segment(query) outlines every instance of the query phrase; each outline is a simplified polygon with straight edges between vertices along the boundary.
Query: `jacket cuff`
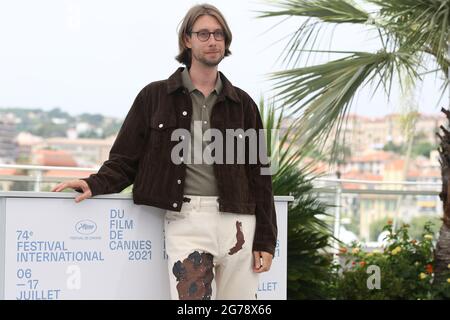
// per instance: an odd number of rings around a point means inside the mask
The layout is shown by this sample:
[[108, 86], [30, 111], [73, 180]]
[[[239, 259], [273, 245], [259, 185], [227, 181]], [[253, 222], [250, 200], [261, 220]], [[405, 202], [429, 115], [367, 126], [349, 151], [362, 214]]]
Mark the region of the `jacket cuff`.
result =
[[263, 251], [268, 252], [274, 255], [277, 239], [277, 228], [272, 225], [262, 224], [257, 224], [255, 229], [255, 233], [253, 243], [253, 251]]
[[254, 241], [252, 251], [262, 251], [267, 252], [271, 254], [274, 256], [275, 249], [275, 245], [271, 243], [255, 242]]
[[101, 194], [103, 194], [101, 189], [99, 187], [92, 175], [90, 177], [86, 178], [79, 179], [85, 181], [88, 185], [91, 191], [92, 195], [92, 197]]

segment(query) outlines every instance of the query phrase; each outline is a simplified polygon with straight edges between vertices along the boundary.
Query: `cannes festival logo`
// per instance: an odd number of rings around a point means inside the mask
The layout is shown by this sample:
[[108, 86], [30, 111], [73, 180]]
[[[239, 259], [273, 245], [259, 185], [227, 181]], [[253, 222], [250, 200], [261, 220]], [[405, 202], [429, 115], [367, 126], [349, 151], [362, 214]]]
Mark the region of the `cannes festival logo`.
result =
[[79, 234], [88, 235], [92, 234], [97, 230], [97, 226], [95, 222], [90, 220], [82, 220], [78, 222], [77, 222], [75, 226], [75, 229]]

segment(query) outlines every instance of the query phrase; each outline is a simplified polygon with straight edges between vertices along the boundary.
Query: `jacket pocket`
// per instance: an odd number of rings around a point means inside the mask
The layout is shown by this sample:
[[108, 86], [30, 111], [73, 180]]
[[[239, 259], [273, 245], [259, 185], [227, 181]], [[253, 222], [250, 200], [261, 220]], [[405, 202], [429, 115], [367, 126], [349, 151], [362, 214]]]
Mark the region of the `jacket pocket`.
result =
[[168, 147], [173, 144], [171, 142], [171, 135], [173, 131], [177, 128], [176, 119], [172, 118], [155, 117], [150, 120], [150, 147], [152, 151], [160, 151], [164, 145]]

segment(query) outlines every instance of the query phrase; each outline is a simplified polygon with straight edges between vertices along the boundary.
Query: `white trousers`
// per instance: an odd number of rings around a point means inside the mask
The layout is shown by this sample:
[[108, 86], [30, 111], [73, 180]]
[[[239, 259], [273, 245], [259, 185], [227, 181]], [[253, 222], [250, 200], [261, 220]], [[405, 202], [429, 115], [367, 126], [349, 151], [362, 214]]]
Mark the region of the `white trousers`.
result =
[[180, 212], [167, 210], [165, 218], [165, 230], [166, 252], [168, 256], [168, 263], [171, 299], [198, 299], [202, 300], [215, 299], [224, 299], [251, 300], [256, 299], [259, 278], [257, 273], [253, 272], [253, 259], [252, 246], [255, 229], [255, 216], [231, 213], [220, 212], [217, 197], [205, 196], [193, 196], [185, 195], [192, 200], [184, 202]]

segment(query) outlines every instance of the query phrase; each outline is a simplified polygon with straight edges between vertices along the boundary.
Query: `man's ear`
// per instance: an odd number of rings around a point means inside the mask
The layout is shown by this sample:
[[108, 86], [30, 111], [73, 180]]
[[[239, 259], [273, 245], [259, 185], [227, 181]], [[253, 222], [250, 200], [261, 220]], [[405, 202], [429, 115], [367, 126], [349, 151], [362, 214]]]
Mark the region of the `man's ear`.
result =
[[191, 39], [189, 35], [185, 34], [184, 37], [184, 43], [186, 47], [190, 49], [192, 48]]

